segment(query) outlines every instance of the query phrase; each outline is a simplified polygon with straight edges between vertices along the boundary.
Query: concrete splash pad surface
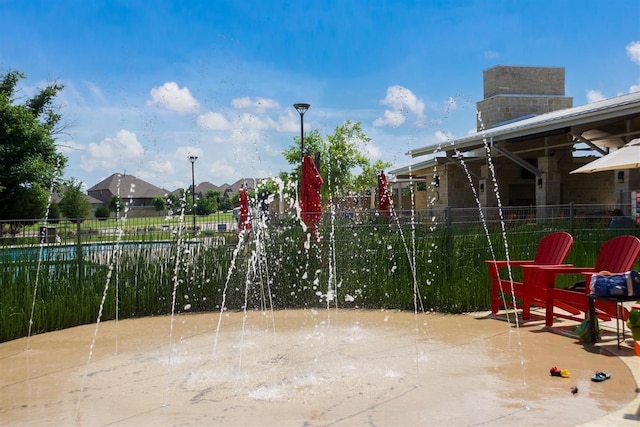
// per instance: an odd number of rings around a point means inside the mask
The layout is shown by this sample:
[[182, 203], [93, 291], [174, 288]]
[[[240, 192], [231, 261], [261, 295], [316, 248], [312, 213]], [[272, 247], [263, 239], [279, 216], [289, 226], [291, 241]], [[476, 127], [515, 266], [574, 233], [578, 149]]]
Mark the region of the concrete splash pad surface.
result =
[[[101, 323], [89, 364], [89, 349], [96, 326], [89, 325], [31, 337], [27, 351], [25, 339], [0, 344], [0, 419], [3, 425], [161, 426], [166, 425], [294, 426], [425, 425], [469, 426], [474, 425], [538, 425], [571, 426], [595, 420], [626, 405], [635, 397], [636, 384], [626, 365], [618, 358], [588, 352], [573, 339], [526, 327], [517, 329], [506, 323], [478, 315], [417, 314], [391, 311], [325, 310], [299, 310], [271, 312], [225, 313], [216, 339], [219, 313], [175, 316], [171, 344], [169, 339], [170, 317], [144, 318]], [[589, 381], [595, 370], [612, 372], [612, 379], [599, 383]], [[551, 365], [571, 370], [571, 378], [550, 377]], [[572, 386], [579, 387], [576, 396], [569, 391]]]

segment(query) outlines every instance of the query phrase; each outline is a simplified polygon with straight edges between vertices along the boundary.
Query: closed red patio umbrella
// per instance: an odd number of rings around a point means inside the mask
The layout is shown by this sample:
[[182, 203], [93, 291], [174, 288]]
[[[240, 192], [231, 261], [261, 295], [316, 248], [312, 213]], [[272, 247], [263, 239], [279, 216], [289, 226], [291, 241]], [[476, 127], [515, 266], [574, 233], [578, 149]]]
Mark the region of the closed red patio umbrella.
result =
[[243, 231], [246, 230], [250, 230], [252, 227], [249, 206], [247, 191], [245, 187], [241, 188], [239, 193], [240, 207], [240, 211], [238, 228]]
[[315, 230], [317, 227], [322, 215], [322, 210], [320, 202], [320, 196], [319, 192], [321, 187], [324, 182], [311, 156], [305, 156], [303, 159], [301, 174], [300, 198], [301, 218], [305, 225], [311, 230]]
[[391, 200], [388, 188], [388, 183], [385, 175], [382, 170], [378, 176], [378, 211], [380, 215], [386, 216], [390, 216], [390, 204]]

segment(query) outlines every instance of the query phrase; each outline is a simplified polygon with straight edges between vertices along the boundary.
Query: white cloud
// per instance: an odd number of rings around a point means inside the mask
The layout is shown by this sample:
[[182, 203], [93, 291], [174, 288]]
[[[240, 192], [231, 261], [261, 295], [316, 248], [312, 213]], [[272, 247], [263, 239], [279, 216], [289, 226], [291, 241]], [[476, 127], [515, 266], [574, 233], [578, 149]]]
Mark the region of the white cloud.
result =
[[261, 130], [272, 129], [276, 129], [275, 123], [272, 119], [267, 116], [263, 117], [249, 113], [243, 113], [237, 117], [237, 124], [240, 128], [245, 129]]
[[167, 82], [161, 86], [152, 88], [150, 92], [151, 96], [151, 100], [147, 101], [147, 105], [159, 105], [169, 110], [182, 114], [194, 113], [198, 111], [200, 107], [199, 103], [191, 94], [187, 87], [180, 89], [175, 82]]
[[587, 92], [587, 103], [591, 103], [599, 101], [606, 99], [606, 96], [600, 91], [594, 90], [590, 90], [588, 91]]
[[258, 97], [252, 99], [249, 97], [244, 97], [242, 98], [236, 98], [232, 100], [232, 107], [239, 109], [254, 109], [263, 111], [269, 109], [275, 109], [281, 107], [275, 100]]
[[217, 130], [228, 130], [232, 128], [231, 123], [221, 113], [213, 112], [209, 112], [201, 115], [197, 118], [197, 122], [200, 127], [204, 129]]
[[234, 144], [246, 144], [257, 143], [261, 140], [263, 136], [261, 130], [257, 128], [245, 127], [238, 127], [232, 131], [226, 143], [230, 142]]
[[[277, 130], [281, 132], [292, 132], [299, 131], [300, 127], [300, 119], [299, 114], [295, 113], [289, 109], [286, 110], [286, 115], [282, 115], [278, 117], [277, 122]], [[305, 127], [312, 128], [306, 120], [305, 122]]]
[[225, 113], [215, 112], [209, 112], [199, 116], [197, 120], [199, 128], [218, 131], [231, 131], [228, 137], [223, 139], [225, 143], [231, 141], [237, 143], [254, 141], [256, 132], [273, 130], [279, 132], [294, 132], [299, 129], [299, 116], [288, 109], [283, 114], [270, 116], [268, 109], [281, 109], [280, 105], [275, 101], [260, 97], [253, 99], [246, 97], [232, 100], [233, 110]]
[[[77, 88], [73, 81], [66, 80], [62, 82], [64, 86], [63, 90], [59, 92], [56, 98], [62, 104], [68, 106], [73, 106], [77, 105], [84, 106], [86, 102], [81, 92]], [[41, 87], [45, 87], [45, 83], [38, 86]]]
[[105, 102], [105, 98], [100, 88], [97, 84], [90, 82], [85, 82], [84, 84], [89, 91], [93, 97], [101, 102]]
[[[232, 166], [230, 162], [226, 161], [215, 161], [206, 165], [207, 176], [218, 177], [226, 177], [242, 175], [242, 173], [238, 173], [238, 171]], [[216, 182], [223, 182], [225, 179], [219, 178]]]
[[424, 115], [424, 110], [425, 106], [423, 101], [417, 98], [413, 92], [406, 88], [398, 85], [388, 87], [386, 97], [380, 103], [389, 107], [384, 113], [383, 117], [375, 119], [373, 123], [374, 126], [391, 126], [395, 127], [404, 123], [406, 119], [405, 113], [411, 113], [416, 116], [418, 120], [422, 119]]
[[629, 93], [638, 92], [640, 92], [640, 84], [636, 84], [629, 87]]
[[634, 62], [640, 64], [640, 41], [633, 41], [626, 46], [626, 50], [627, 54], [633, 63]]
[[172, 164], [169, 160], [163, 159], [155, 159], [145, 163], [148, 167], [153, 173], [166, 174], [174, 174], [174, 169]]
[[489, 59], [494, 59], [499, 57], [499, 55], [497, 52], [490, 50], [483, 52], [484, 58]]
[[189, 158], [191, 156], [195, 156], [202, 160], [203, 155], [203, 151], [201, 148], [190, 146], [181, 146], [176, 149], [174, 159], [184, 159], [185, 164], [190, 163]]
[[385, 110], [384, 117], [375, 119], [372, 125], [377, 127], [388, 126], [397, 127], [404, 123], [406, 119], [402, 111], [395, 111]]
[[366, 157], [374, 159], [378, 159], [382, 157], [382, 150], [371, 142], [367, 143], [369, 144], [357, 144], [358, 148]]
[[448, 101], [446, 103], [445, 108], [445, 112], [448, 113], [453, 111], [457, 109], [457, 103], [456, 98], [452, 97], [449, 97]]
[[139, 143], [135, 134], [126, 130], [120, 130], [115, 139], [107, 138], [98, 143], [89, 143], [86, 149], [86, 155], [82, 156], [81, 168], [86, 171], [92, 171], [98, 169], [102, 169], [111, 171], [118, 170], [123, 170], [123, 166], [132, 165], [143, 160], [144, 156], [144, 147]]
[[440, 142], [450, 142], [453, 140], [453, 136], [450, 132], [446, 132], [440, 130], [435, 132], [436, 139]]

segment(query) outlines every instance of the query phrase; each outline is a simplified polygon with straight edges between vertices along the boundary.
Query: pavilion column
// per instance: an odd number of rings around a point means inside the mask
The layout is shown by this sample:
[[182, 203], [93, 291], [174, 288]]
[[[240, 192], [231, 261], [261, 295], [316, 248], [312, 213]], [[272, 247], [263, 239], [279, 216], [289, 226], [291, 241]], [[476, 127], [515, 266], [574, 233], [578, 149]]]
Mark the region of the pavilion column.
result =
[[536, 201], [538, 208], [537, 215], [538, 219], [544, 219], [545, 215], [544, 209], [541, 209], [540, 206], [553, 205], [557, 205], [561, 203], [561, 182], [557, 158], [550, 156], [538, 157], [538, 168], [543, 172], [542, 177], [536, 177], [535, 187]]
[[497, 197], [495, 193], [495, 190], [488, 165], [482, 165], [480, 169], [480, 173], [481, 177], [478, 181], [478, 186], [477, 190], [479, 199], [482, 206], [491, 207], [497, 206]]
[[369, 210], [373, 210], [377, 208], [377, 203], [379, 196], [377, 192], [379, 187], [375, 187], [370, 190], [370, 192], [371, 196], [369, 197], [370, 203]]

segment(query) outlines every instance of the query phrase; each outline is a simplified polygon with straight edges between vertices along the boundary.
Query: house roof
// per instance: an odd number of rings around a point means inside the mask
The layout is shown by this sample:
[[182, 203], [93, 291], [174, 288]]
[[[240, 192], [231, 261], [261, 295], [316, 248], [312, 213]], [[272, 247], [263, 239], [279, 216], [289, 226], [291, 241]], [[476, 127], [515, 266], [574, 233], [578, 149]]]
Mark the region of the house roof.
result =
[[[629, 134], [624, 132], [611, 133], [611, 121], [622, 119], [628, 116], [640, 114], [640, 91], [623, 95], [576, 107], [559, 110], [514, 121], [462, 137], [443, 144], [432, 145], [411, 150], [408, 154], [413, 157], [417, 157], [445, 151], [468, 151], [483, 146], [485, 141], [494, 140], [504, 140], [528, 137], [544, 136], [545, 133], [556, 133], [561, 132], [570, 133], [576, 138], [576, 142], [590, 142], [596, 145], [605, 146], [621, 146], [624, 142], [623, 137], [628, 141], [640, 133]], [[588, 135], [597, 135], [592, 138]]]
[[87, 200], [91, 205], [99, 205], [104, 203], [100, 200], [96, 198], [89, 195], [85, 195], [85, 197]]
[[[210, 191], [221, 191], [221, 188], [209, 182], [203, 182], [195, 186], [195, 192], [199, 194], [205, 194]], [[189, 192], [191, 188], [191, 186], [190, 185], [189, 188]]]
[[126, 175], [115, 173], [87, 190], [88, 193], [99, 191], [108, 191], [114, 195], [118, 195], [124, 198], [128, 197], [139, 198], [151, 198], [159, 196], [164, 197], [168, 192], [168, 190], [163, 189], [147, 182], [132, 175]]
[[256, 183], [264, 180], [260, 178], [242, 178], [230, 185], [226, 184], [225, 191], [228, 187], [234, 194], [238, 192], [242, 187], [245, 183], [248, 189], [253, 189], [256, 187]]
[[[225, 183], [219, 186], [206, 181], [196, 185], [195, 190], [195, 194], [205, 194], [211, 190], [220, 192], [222, 194], [227, 193], [236, 194], [245, 183], [248, 189], [254, 189], [257, 183], [263, 180], [262, 178], [242, 178], [231, 184]], [[181, 193], [185, 189], [178, 188], [171, 193]], [[186, 191], [190, 193], [191, 189], [191, 184]]]

